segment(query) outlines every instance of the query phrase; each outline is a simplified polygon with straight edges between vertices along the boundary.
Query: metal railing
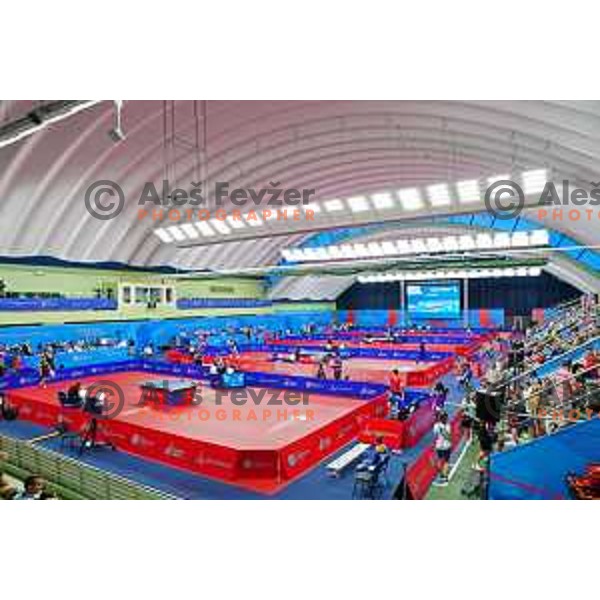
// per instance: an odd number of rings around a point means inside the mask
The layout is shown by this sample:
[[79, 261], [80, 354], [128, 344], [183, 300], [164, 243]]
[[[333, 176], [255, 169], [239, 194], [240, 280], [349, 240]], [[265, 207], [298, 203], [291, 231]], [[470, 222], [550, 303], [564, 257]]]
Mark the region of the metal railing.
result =
[[36, 446], [30, 442], [16, 439], [0, 434], [0, 450], [8, 454], [8, 459], [5, 463], [5, 470], [20, 478], [33, 474], [41, 475], [48, 483], [48, 487], [62, 497], [69, 499], [139, 500], [177, 499], [176, 497], [92, 466], [50, 450]]

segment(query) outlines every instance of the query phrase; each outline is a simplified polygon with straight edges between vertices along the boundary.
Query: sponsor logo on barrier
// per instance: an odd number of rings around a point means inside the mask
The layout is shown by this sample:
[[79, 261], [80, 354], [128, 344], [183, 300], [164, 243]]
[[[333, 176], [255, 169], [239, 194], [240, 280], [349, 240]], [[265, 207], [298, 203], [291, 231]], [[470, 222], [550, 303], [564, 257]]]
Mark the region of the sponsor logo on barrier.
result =
[[241, 463], [242, 469], [246, 471], [255, 471], [273, 470], [275, 466], [273, 462], [265, 459], [261, 460], [255, 457], [253, 458], [244, 458]]
[[130, 441], [131, 445], [138, 448], [150, 448], [155, 446], [155, 443], [151, 440], [146, 438], [138, 433], [131, 434]]
[[319, 438], [319, 449], [321, 452], [325, 451], [331, 446], [332, 442], [331, 437], [327, 437], [323, 438]]
[[351, 423], [347, 425], [339, 429], [339, 431], [335, 434], [338, 439], [346, 436], [351, 433], [354, 429], [354, 425]]
[[164, 450], [164, 454], [171, 457], [179, 459], [185, 458], [185, 450], [182, 449], [173, 444], [169, 444]]
[[309, 458], [311, 454], [311, 449], [306, 449], [306, 450], [293, 453], [289, 454], [286, 461], [289, 467], [293, 468], [299, 465], [304, 460]]
[[193, 462], [199, 466], [214, 467], [225, 470], [230, 470], [235, 467], [235, 463], [231, 461], [226, 461], [216, 456], [217, 455], [213, 456], [206, 451], [200, 451], [196, 457]]

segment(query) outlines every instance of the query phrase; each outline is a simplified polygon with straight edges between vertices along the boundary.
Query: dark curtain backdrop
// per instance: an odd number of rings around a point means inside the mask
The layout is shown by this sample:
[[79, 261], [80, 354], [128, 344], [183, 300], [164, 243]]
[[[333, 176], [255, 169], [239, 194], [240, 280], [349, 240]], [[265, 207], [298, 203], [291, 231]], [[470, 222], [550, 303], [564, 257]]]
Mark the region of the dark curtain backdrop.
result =
[[[473, 279], [469, 281], [469, 309], [494, 308], [503, 308], [508, 316], [530, 316], [532, 309], [551, 307], [562, 302], [577, 298], [581, 292], [572, 286], [547, 273], [543, 273], [540, 277], [523, 277], [491, 279]], [[337, 299], [337, 310], [360, 309], [384, 310], [400, 308], [400, 285], [396, 282], [365, 284], [356, 283]]]

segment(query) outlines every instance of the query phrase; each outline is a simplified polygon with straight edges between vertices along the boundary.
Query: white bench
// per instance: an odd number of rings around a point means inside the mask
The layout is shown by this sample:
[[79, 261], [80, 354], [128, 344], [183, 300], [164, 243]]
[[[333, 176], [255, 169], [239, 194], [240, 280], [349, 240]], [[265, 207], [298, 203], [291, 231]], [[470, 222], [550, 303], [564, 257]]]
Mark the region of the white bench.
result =
[[343, 470], [359, 459], [362, 455], [371, 445], [367, 443], [358, 443], [343, 454], [331, 462], [326, 466], [327, 470], [331, 476], [338, 477]]

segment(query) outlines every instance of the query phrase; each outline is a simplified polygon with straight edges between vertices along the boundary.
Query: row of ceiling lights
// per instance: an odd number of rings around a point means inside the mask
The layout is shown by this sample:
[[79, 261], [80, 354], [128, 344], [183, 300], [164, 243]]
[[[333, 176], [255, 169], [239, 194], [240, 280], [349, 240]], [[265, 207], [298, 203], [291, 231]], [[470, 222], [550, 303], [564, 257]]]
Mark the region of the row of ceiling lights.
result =
[[302, 262], [329, 261], [349, 259], [429, 254], [448, 253], [477, 250], [486, 250], [548, 246], [550, 240], [548, 230], [532, 230], [534, 231], [500, 232], [494, 234], [482, 233], [474, 235], [469, 235], [390, 240], [379, 242], [375, 242], [306, 248], [285, 249], [281, 252], [284, 259], [289, 262]]
[[521, 267], [471, 269], [453, 270], [411, 271], [366, 275], [360, 275], [357, 279], [359, 283], [376, 283], [402, 281], [458, 280], [463, 279], [486, 278], [513, 277], [527, 277], [540, 276], [542, 272], [542, 268], [537, 266]]
[[[214, 218], [154, 229], [154, 233], [165, 243], [180, 242], [192, 240], [202, 237], [209, 238], [219, 235], [228, 236], [236, 230], [242, 230], [252, 227], [260, 227], [269, 222], [278, 221], [278, 212], [274, 209], [270, 210], [270, 214], [266, 216], [262, 209], [238, 215], [227, 215], [223, 212], [223, 218]], [[310, 204], [298, 207], [303, 211], [313, 210], [315, 214], [321, 209]]]
[[[356, 196], [345, 199], [333, 199], [296, 207], [306, 211], [312, 211], [312, 215], [338, 214], [346, 212], [357, 214], [401, 209], [405, 213], [430, 208], [442, 208], [450, 205], [455, 201], [462, 205], [472, 205], [482, 202], [487, 188], [495, 182], [503, 180], [512, 180], [520, 184], [525, 194], [535, 194], [543, 190], [547, 180], [547, 169], [537, 169], [523, 172], [513, 179], [508, 173], [487, 178], [466, 180], [453, 183], [438, 183], [421, 188], [415, 187]], [[273, 208], [264, 219], [262, 209], [242, 214], [237, 219], [232, 215], [187, 223], [154, 229], [154, 233], [162, 241], [166, 243], [190, 241], [202, 237], [227, 236], [237, 230], [263, 226], [267, 223], [284, 223], [288, 222], [280, 217], [277, 210]], [[296, 210], [295, 206], [289, 209]]]

